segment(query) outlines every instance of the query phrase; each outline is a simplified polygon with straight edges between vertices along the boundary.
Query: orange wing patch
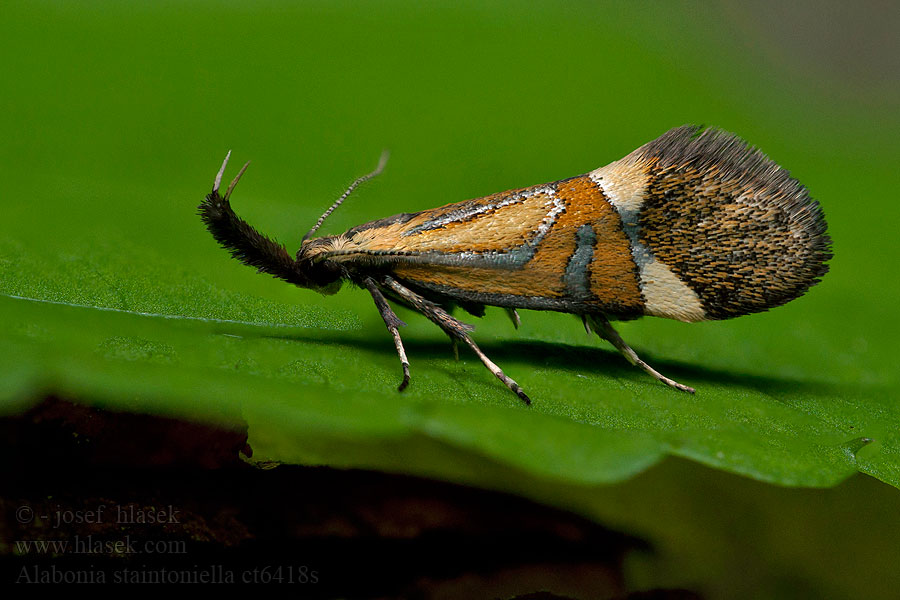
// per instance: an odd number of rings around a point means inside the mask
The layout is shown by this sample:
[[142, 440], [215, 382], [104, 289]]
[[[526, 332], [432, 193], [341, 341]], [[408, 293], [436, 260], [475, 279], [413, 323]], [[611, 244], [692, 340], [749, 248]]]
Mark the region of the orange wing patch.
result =
[[547, 185], [505, 192], [417, 213], [406, 221], [356, 232], [349, 239], [349, 247], [366, 252], [376, 251], [408, 253], [439, 252], [448, 253], [471, 252], [500, 252], [518, 247], [532, 240], [537, 228], [553, 206], [553, 199], [548, 193]]
[[[398, 263], [394, 268], [395, 275], [406, 280], [474, 293], [563, 299], [573, 295], [566, 281], [567, 267], [577, 248], [576, 231], [587, 223], [592, 227], [596, 238], [592, 259], [583, 266], [590, 289], [590, 297], [578, 299], [621, 314], [641, 311], [643, 304], [629, 242], [623, 230], [617, 213], [605, 199], [601, 191], [589, 177], [584, 176], [555, 183], [555, 204], [547, 193], [535, 194], [520, 203], [507, 205], [482, 218], [476, 217], [468, 222], [448, 224], [429, 237], [429, 249], [451, 252], [503, 251], [510, 248], [510, 242], [517, 241], [513, 246], [521, 246], [535, 239], [552, 206], [563, 206], [547, 230], [542, 232], [532, 258], [517, 268]], [[403, 226], [408, 230], [419, 225], [410, 221]], [[451, 244], [446, 239], [455, 230], [457, 235]], [[424, 247], [417, 244], [410, 248], [421, 252]], [[419, 239], [423, 233], [406, 239]]]

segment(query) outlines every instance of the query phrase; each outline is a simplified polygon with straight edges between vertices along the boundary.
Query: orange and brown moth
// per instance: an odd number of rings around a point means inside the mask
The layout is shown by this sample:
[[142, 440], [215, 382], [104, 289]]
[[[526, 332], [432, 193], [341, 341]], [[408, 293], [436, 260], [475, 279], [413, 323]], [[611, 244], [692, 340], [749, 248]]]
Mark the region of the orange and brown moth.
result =
[[320, 225], [358, 185], [383, 169], [385, 157], [375, 171], [355, 181], [306, 234], [295, 258], [282, 245], [261, 234], [234, 213], [228, 199], [247, 164], [222, 196], [218, 192], [228, 157], [218, 173], [212, 191], [199, 206], [200, 216], [216, 240], [243, 263], [299, 286], [332, 295], [345, 279], [369, 291], [393, 339], [404, 371], [400, 391], [409, 384], [409, 363], [397, 328], [403, 324], [388, 304], [388, 299], [424, 314], [456, 343], [468, 344], [489, 370], [527, 403], [531, 402], [523, 390], [482, 352], [469, 335], [474, 328], [449, 314], [455, 305], [479, 317], [488, 305], [505, 308], [518, 327], [518, 309], [549, 310], [579, 315], [586, 327], [614, 345], [629, 361], [668, 385], [687, 392], [695, 391], [664, 376], [641, 360], [609, 323], [649, 315], [689, 322], [730, 318], [779, 306], [801, 295], [827, 272], [831, 243], [820, 206], [788, 172], [736, 136], [716, 129], [685, 126], [672, 130], [613, 163], [577, 177], [486, 196], [415, 213], [404, 213], [359, 225], [339, 235], [311, 238]]

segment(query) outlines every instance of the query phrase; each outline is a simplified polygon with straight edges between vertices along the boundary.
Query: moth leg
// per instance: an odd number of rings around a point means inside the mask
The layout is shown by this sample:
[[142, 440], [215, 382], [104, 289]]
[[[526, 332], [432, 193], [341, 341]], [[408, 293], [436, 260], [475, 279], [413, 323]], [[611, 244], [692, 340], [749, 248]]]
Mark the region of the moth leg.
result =
[[587, 315], [582, 315], [582, 320], [584, 328], [588, 336], [589, 336], [593, 333], [590, 326], [589, 320]]
[[397, 353], [400, 359], [403, 372], [403, 379], [397, 390], [402, 392], [408, 385], [410, 380], [409, 363], [407, 357], [399, 332], [398, 327], [407, 325], [399, 319], [393, 311], [382, 293], [375, 282], [371, 278], [367, 278], [363, 283], [372, 296], [378, 310], [393, 338]]
[[693, 394], [696, 391], [692, 388], [679, 383], [662, 375], [637, 356], [633, 349], [628, 346], [606, 318], [600, 315], [587, 315], [585, 321], [586, 327], [589, 322], [600, 337], [610, 342], [631, 364], [639, 367], [658, 380], [673, 388]]
[[461, 322], [454, 318], [442, 308], [402, 285], [390, 277], [385, 277], [383, 282], [386, 286], [414, 308], [444, 330], [452, 339], [464, 342], [472, 349], [486, 367], [512, 391], [527, 404], [531, 403], [530, 399], [515, 381], [503, 373], [503, 371], [484, 354], [471, 338], [469, 334], [474, 328], [470, 325]]
[[494, 363], [484, 354], [471, 338], [470, 336], [466, 335], [464, 340], [480, 359], [487, 368], [492, 373], [501, 381], [527, 405], [531, 404], [530, 398], [514, 380], [508, 376]]
[[506, 308], [505, 310], [513, 324], [515, 329], [518, 329], [521, 323], [521, 320], [515, 308]]

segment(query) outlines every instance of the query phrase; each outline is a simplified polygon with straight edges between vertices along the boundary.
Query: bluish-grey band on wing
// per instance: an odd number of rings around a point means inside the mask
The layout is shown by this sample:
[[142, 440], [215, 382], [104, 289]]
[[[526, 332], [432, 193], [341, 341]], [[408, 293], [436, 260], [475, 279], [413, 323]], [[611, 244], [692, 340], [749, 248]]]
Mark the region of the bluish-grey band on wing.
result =
[[639, 270], [653, 260], [653, 256], [649, 249], [640, 241], [638, 219], [639, 221], [638, 209], [627, 209], [613, 204], [614, 208], [618, 211], [624, 230], [631, 243], [632, 255]]
[[418, 290], [438, 303], [444, 298], [451, 302], [466, 301], [491, 306], [537, 310], [547, 310], [580, 314], [602, 313], [609, 318], [625, 320], [639, 317], [643, 314], [631, 306], [605, 303], [601, 305], [594, 299], [577, 299], [569, 297], [550, 297], [520, 296], [508, 294], [466, 291], [450, 286], [418, 281], [401, 281], [409, 287]]
[[479, 268], [512, 269], [520, 268], [533, 258], [537, 247], [527, 243], [503, 252], [492, 251], [488, 252], [473, 252], [469, 251], [449, 253], [438, 251], [414, 252], [405, 251], [377, 250], [360, 251], [356, 250], [342, 250], [323, 253], [323, 259], [334, 258], [344, 255], [353, 255], [355, 261], [374, 264], [420, 264], [442, 266], [461, 266]]
[[594, 247], [596, 240], [596, 235], [591, 224], [584, 224], [576, 231], [576, 249], [570, 258], [565, 270], [565, 284], [568, 292], [574, 299], [585, 299], [591, 297], [589, 268], [593, 259]]

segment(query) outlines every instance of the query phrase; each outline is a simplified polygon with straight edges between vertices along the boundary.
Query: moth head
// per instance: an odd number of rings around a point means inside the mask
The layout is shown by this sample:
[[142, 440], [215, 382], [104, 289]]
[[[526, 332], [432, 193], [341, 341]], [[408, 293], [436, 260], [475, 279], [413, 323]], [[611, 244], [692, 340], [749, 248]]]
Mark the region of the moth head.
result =
[[222, 176], [228, 161], [227, 156], [215, 180], [213, 188], [198, 208], [199, 215], [210, 232], [219, 244], [230, 252], [231, 256], [261, 273], [267, 273], [297, 286], [314, 290], [324, 294], [333, 294], [340, 288], [342, 273], [334, 264], [328, 261], [315, 259], [315, 249], [321, 247], [323, 238], [314, 240], [305, 240], [295, 260], [279, 242], [261, 233], [234, 213], [230, 203], [231, 194], [247, 167], [243, 167], [222, 196], [219, 191]]
[[301, 287], [312, 289], [324, 295], [330, 295], [336, 293], [341, 287], [345, 273], [338, 262], [327, 259], [325, 253], [336, 248], [335, 242], [341, 236], [329, 236], [320, 238], [308, 239], [303, 241], [294, 262], [298, 278], [303, 278], [303, 284], [296, 283]]
[[341, 288], [342, 279], [348, 275], [339, 261], [329, 258], [329, 251], [342, 248], [347, 239], [342, 236], [312, 237], [328, 216], [362, 183], [376, 176], [383, 170], [388, 156], [387, 152], [383, 153], [378, 165], [374, 171], [355, 180], [341, 197], [320, 217], [313, 227], [304, 237], [295, 258], [291, 257], [284, 246], [273, 239], [261, 233], [234, 213], [229, 200], [232, 192], [248, 166], [249, 162], [240, 170], [223, 195], [218, 192], [230, 155], [230, 150], [215, 178], [213, 188], [198, 208], [199, 215], [210, 232], [220, 245], [229, 251], [233, 257], [247, 265], [303, 288], [311, 289], [326, 295], [334, 294]]

